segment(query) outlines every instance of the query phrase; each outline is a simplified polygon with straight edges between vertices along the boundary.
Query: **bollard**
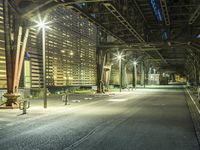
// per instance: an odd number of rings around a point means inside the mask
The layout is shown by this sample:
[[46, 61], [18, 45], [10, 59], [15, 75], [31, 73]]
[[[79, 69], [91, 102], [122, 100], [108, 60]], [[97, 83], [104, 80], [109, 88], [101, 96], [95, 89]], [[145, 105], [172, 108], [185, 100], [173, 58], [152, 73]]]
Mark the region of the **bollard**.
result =
[[68, 100], [69, 100], [69, 96], [70, 95], [66, 94], [62, 96], [62, 101], [63, 101], [65, 105], [69, 105]]
[[22, 115], [23, 114], [27, 114], [27, 109], [30, 108], [30, 102], [29, 102], [25, 100], [25, 101], [19, 103], [19, 109], [23, 111]]
[[66, 94], [65, 99], [65, 105], [69, 105], [68, 101], [69, 99], [69, 95]]

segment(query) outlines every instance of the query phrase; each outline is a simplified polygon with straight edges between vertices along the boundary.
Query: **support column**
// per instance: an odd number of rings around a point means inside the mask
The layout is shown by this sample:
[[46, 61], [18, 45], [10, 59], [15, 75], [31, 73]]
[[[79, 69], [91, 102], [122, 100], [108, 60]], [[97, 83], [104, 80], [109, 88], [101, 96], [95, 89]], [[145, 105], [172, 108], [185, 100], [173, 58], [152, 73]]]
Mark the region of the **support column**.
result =
[[132, 87], [135, 88], [135, 79], [136, 81], [135, 76], [135, 68], [133, 63], [132, 70]]
[[13, 93], [13, 87], [12, 89], [13, 81], [13, 65], [12, 65], [13, 63], [11, 47], [11, 39], [10, 35], [11, 31], [10, 32], [9, 16], [8, 4], [8, 0], [4, 0], [3, 3], [3, 7], [4, 13], [3, 11], [4, 17], [4, 33], [5, 47], [6, 63], [6, 67], [7, 83], [7, 92], [9, 93]]
[[141, 65], [141, 86], [145, 85], [144, 84], [145, 72], [144, 69], [145, 71], [144, 66], [144, 62], [142, 62]]
[[101, 80], [102, 70], [102, 51], [101, 50], [97, 48], [97, 54], [96, 52], [97, 62], [97, 92], [100, 93], [102, 92], [102, 84]]
[[175, 82], [176, 81], [174, 72], [172, 75], [172, 82]]
[[120, 89], [120, 93], [122, 90], [122, 59], [120, 59], [119, 62], [119, 81]]
[[106, 54], [106, 58], [104, 70], [104, 77], [105, 87], [105, 91], [109, 91], [109, 86], [111, 74], [111, 69], [112, 65], [111, 62], [110, 54], [108, 51]]
[[145, 85], [148, 85], [149, 83], [148, 84], [149, 80], [149, 69], [150, 71], [149, 65], [149, 61], [147, 60], [145, 64], [146, 73], [145, 76], [146, 74], [145, 81]]
[[137, 65], [138, 64], [134, 63], [134, 70], [135, 82], [135, 89], [136, 91], [137, 83]]
[[[26, 33], [22, 34], [23, 30], [21, 26], [19, 24], [21, 23], [19, 18], [16, 16], [15, 20], [13, 20], [13, 24], [12, 25], [10, 24], [12, 21], [10, 21], [9, 10], [8, 0], [4, 0], [3, 2], [4, 14], [4, 34], [5, 46], [6, 66], [7, 86], [7, 93], [3, 94], [5, 95], [3, 96], [7, 98], [7, 100], [5, 104], [7, 108], [12, 108], [18, 105], [17, 100], [17, 99], [20, 95], [18, 92], [19, 82], [21, 74], [21, 72], [24, 60], [24, 56], [26, 48], [29, 31], [29, 29], [24, 30], [25, 32]], [[11, 32], [11, 27], [13, 27], [14, 33]], [[11, 39], [11, 34], [14, 34], [14, 38]], [[22, 37], [24, 34], [23, 41], [21, 41]]]
[[123, 65], [122, 70], [122, 88], [126, 88], [128, 84], [127, 83], [127, 78], [126, 65], [124, 61], [122, 61], [122, 67]]
[[144, 89], [147, 83], [146, 79], [147, 81], [147, 74], [148, 76], [147, 69], [146, 64], [147, 66], [146, 61], [144, 61]]

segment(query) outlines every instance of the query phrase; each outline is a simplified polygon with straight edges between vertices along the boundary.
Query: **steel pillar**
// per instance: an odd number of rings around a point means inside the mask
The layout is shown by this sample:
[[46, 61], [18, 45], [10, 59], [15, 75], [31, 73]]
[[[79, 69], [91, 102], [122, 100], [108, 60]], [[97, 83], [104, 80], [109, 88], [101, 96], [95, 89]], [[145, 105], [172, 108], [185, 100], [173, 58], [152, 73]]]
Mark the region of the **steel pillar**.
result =
[[144, 69], [145, 71], [144, 66], [144, 62], [142, 62], [141, 65], [141, 86], [143, 86], [145, 81], [144, 82], [145, 78], [145, 73]]
[[3, 3], [4, 13], [3, 11], [4, 17], [4, 32], [5, 46], [6, 66], [7, 86], [7, 93], [3, 94], [5, 95], [3, 96], [7, 98], [7, 100], [5, 103], [6, 107], [8, 107], [12, 108], [16, 106], [18, 106], [17, 99], [20, 95], [18, 92], [19, 83], [24, 59], [25, 50], [26, 48], [29, 31], [29, 29], [26, 29], [24, 34], [23, 41], [21, 41], [22, 35], [22, 31], [23, 33], [22, 27], [19, 26], [20, 21], [20, 18], [13, 20], [14, 24], [13, 29], [14, 27], [14, 37], [15, 38], [11, 39], [11, 33], [12, 33], [10, 28], [11, 26], [10, 22], [11, 24], [9, 13], [9, 9], [8, 0], [4, 0]]

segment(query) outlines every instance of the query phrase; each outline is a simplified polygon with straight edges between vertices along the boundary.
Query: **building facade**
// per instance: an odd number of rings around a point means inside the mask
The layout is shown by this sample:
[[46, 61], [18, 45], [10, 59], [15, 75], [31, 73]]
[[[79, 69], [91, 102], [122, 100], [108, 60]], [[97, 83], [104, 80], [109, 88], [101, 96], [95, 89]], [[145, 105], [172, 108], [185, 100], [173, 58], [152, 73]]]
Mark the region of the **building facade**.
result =
[[[46, 29], [46, 43], [45, 41], [46, 49], [46, 78], [48, 87], [75, 86], [89, 86], [96, 85], [96, 45], [97, 31], [96, 26], [67, 8], [62, 6], [54, 9], [45, 16], [51, 22], [48, 29]], [[42, 57], [42, 36], [41, 31], [34, 27], [31, 27], [26, 51], [23, 69], [21, 77], [20, 88], [26, 88], [35, 89], [42, 88], [43, 82], [42, 66], [43, 62]], [[5, 54], [4, 41], [3, 10], [2, 1], [0, 1], [0, 88], [2, 89], [6, 88], [6, 71]], [[31, 21], [38, 19], [37, 16]]]

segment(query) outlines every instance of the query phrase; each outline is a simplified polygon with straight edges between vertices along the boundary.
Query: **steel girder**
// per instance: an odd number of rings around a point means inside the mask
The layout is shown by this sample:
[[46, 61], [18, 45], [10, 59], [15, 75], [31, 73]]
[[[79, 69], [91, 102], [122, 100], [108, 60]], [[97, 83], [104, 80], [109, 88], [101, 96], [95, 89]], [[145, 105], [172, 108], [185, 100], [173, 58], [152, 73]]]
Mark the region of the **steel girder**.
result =
[[124, 27], [128, 29], [128, 31], [132, 33], [134, 37], [136, 37], [139, 42], [145, 42], [145, 40], [143, 38], [133, 27], [121, 14], [111, 3], [104, 3], [104, 5], [117, 19], [118, 20], [124, 25]]
[[200, 5], [199, 5], [191, 16], [190, 16], [188, 24], [189, 22], [190, 25], [194, 23], [200, 15]]
[[166, 25], [170, 25], [170, 20], [167, 6], [166, 0], [160, 0], [160, 4], [161, 6], [162, 12], [164, 19]]

